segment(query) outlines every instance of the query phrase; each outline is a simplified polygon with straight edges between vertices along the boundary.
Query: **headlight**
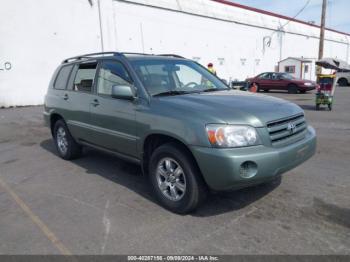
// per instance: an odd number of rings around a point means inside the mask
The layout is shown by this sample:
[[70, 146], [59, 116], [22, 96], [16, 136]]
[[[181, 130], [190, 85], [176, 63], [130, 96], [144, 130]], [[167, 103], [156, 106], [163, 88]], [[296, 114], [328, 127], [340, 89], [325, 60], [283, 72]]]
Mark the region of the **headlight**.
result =
[[218, 147], [226, 147], [224, 148], [233, 147], [242, 147], [256, 145], [258, 142], [258, 135], [256, 132], [255, 128], [249, 126], [237, 125], [228, 125], [208, 124], [206, 128], [209, 141], [213, 146]]
[[311, 86], [313, 84], [311, 83], [307, 82], [303, 84], [306, 86]]

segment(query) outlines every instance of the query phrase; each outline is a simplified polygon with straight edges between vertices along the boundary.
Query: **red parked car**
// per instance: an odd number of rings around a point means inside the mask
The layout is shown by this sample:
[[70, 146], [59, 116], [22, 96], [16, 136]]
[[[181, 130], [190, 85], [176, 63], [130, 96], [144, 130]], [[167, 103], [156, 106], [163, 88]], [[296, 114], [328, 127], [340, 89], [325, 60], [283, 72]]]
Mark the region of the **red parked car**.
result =
[[249, 86], [256, 84], [258, 91], [263, 91], [267, 92], [270, 90], [285, 90], [291, 93], [298, 93], [296, 92], [304, 93], [311, 90], [315, 89], [317, 85], [316, 82], [308, 80], [297, 79], [287, 73], [266, 72], [260, 74], [257, 76], [246, 80], [249, 84]]

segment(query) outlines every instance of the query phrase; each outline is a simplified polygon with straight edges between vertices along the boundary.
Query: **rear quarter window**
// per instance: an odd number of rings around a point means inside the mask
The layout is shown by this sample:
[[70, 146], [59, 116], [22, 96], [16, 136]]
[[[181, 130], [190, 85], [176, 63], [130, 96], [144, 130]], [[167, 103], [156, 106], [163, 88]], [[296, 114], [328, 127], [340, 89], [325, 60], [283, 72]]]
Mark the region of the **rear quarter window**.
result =
[[62, 90], [66, 89], [68, 79], [70, 75], [70, 73], [73, 67], [73, 65], [66, 65], [68, 66], [63, 66], [58, 73], [56, 79], [54, 83], [54, 89]]

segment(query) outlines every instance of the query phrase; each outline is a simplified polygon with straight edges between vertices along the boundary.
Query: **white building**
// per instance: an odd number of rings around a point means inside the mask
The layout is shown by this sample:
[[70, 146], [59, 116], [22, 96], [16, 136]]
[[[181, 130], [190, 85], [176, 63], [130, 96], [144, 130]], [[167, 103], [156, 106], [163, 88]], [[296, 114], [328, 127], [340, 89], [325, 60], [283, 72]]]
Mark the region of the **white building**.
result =
[[291, 57], [287, 57], [289, 58], [284, 59], [278, 63], [278, 71], [281, 72], [285, 72], [290, 74], [296, 78], [311, 80], [315, 78], [315, 65], [313, 60], [301, 58]]
[[[42, 104], [48, 83], [55, 68], [64, 58], [85, 53], [111, 50], [152, 53], [174, 53], [197, 60], [204, 65], [213, 61], [220, 77], [228, 79], [241, 79], [266, 71], [273, 71], [278, 62], [288, 57], [301, 57], [316, 58], [318, 53], [319, 27], [286, 17], [220, 0], [63, 0], [57, 1], [49, 0], [1, 0], [0, 17], [0, 106], [25, 105]], [[340, 58], [349, 62], [349, 51], [350, 35], [332, 30], [326, 30], [324, 56]]]

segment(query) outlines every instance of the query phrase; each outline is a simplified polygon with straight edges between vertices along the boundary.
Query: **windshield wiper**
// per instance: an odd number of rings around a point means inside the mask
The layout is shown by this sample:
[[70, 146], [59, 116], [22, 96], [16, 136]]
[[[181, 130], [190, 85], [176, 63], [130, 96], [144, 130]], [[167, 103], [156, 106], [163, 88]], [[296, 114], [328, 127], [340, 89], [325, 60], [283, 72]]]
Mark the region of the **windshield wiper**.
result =
[[188, 94], [192, 92], [187, 91], [171, 90], [169, 91], [163, 92], [152, 95], [155, 96], [170, 96], [177, 95]]
[[229, 90], [229, 88], [224, 88], [226, 89], [222, 88], [224, 89], [210, 88], [208, 89], [200, 90], [203, 92], [211, 92], [220, 91]]

